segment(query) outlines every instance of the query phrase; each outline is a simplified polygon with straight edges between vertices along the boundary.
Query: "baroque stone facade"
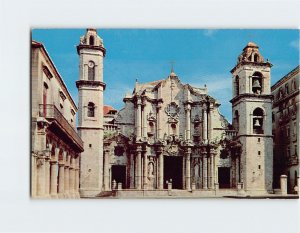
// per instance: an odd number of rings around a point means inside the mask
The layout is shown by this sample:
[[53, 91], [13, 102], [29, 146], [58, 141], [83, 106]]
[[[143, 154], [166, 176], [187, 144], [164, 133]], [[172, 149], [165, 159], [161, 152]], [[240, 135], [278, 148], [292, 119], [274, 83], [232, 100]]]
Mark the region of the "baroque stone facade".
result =
[[299, 113], [299, 66], [298, 66], [272, 86], [272, 94], [274, 97], [273, 105], [272, 126], [274, 138], [274, 188], [280, 188], [279, 179], [280, 175], [286, 174], [288, 183], [287, 184], [289, 193], [294, 193], [298, 190], [299, 164], [299, 152], [298, 154], [299, 146]]
[[256, 44], [249, 42], [238, 59], [237, 65], [232, 69], [233, 91], [233, 125], [229, 124], [219, 111], [220, 104], [212, 97], [208, 95], [206, 87], [200, 88], [193, 87], [188, 84], [182, 84], [178, 76], [172, 71], [166, 79], [145, 83], [136, 83], [132, 95], [127, 94], [124, 100], [125, 106], [118, 113], [115, 119], [119, 129], [118, 133], [104, 140], [105, 159], [106, 163], [104, 166], [106, 190], [110, 190], [118, 186], [126, 189], [145, 190], [165, 190], [169, 188], [191, 191], [215, 191], [227, 189], [236, 190], [233, 195], [243, 194], [258, 195], [264, 195], [272, 192], [273, 164], [271, 118], [272, 97], [270, 91], [270, 69], [272, 65], [264, 60], [260, 53]]
[[76, 132], [75, 124], [77, 108], [66, 87], [62, 79], [54, 65], [44, 46], [40, 43], [33, 41], [31, 47], [31, 91], [32, 95], [31, 128], [32, 137], [31, 156], [31, 196], [34, 198], [79, 198], [79, 160], [80, 154], [83, 150], [83, 142]]

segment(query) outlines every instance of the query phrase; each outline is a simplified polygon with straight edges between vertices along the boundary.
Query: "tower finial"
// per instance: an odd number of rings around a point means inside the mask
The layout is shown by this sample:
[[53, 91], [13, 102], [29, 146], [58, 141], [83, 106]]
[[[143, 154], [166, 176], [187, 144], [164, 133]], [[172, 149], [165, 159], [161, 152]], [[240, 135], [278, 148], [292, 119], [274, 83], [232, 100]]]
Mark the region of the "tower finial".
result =
[[171, 67], [171, 73], [174, 73], [174, 65], [175, 61], [170, 61]]

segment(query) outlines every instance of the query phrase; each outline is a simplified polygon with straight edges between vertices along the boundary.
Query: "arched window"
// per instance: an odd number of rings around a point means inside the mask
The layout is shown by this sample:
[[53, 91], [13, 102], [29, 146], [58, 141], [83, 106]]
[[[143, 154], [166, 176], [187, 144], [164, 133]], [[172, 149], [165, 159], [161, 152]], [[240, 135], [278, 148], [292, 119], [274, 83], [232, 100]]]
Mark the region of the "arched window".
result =
[[252, 76], [252, 92], [255, 94], [261, 94], [263, 89], [262, 74], [259, 72], [255, 72]]
[[234, 114], [234, 118], [233, 123], [234, 129], [238, 131], [239, 129], [239, 114], [237, 110], [236, 110]]
[[88, 66], [88, 80], [90, 81], [94, 81], [95, 77], [95, 63], [93, 61], [89, 61]]
[[174, 124], [171, 124], [171, 134], [176, 135], [176, 124], [172, 123]]
[[235, 81], [235, 91], [236, 95], [239, 95], [239, 76], [236, 76]]
[[155, 129], [154, 124], [153, 122], [149, 122], [150, 133], [153, 135], [155, 133]]
[[94, 117], [95, 115], [95, 107], [94, 103], [90, 102], [88, 104], [88, 109], [87, 116], [90, 117]]
[[260, 108], [256, 108], [253, 112], [253, 133], [258, 134], [262, 134], [264, 133], [263, 128], [263, 120], [264, 114], [262, 109]]
[[259, 58], [258, 54], [254, 54], [254, 62], [258, 62]]
[[89, 45], [94, 45], [94, 36], [90, 36], [89, 39]]

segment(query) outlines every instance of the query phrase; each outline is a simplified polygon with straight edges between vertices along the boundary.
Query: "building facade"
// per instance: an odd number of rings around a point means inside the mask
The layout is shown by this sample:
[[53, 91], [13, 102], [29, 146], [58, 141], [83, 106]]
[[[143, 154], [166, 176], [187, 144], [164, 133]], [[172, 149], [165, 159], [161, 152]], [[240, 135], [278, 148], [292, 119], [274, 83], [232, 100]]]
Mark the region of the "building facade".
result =
[[278, 182], [280, 175], [285, 174], [287, 175], [288, 185], [288, 192], [293, 194], [298, 186], [299, 166], [299, 152], [298, 154], [299, 146], [299, 113], [298, 115], [299, 107], [299, 66], [298, 66], [282, 78], [272, 86], [272, 95], [274, 96], [273, 107], [272, 124], [274, 139], [274, 188], [278, 188], [281, 186]]
[[[86, 133], [81, 135], [85, 144], [85, 151], [82, 157], [82, 173], [81, 182], [84, 183], [92, 166], [97, 166], [92, 180], [98, 182], [96, 191], [110, 191], [114, 189], [137, 190], [165, 190], [169, 188], [190, 191], [206, 191], [215, 192], [220, 189], [235, 190], [234, 195], [242, 191], [250, 195], [264, 195], [272, 192], [273, 178], [272, 102], [272, 98], [270, 86], [271, 72], [271, 64], [262, 57], [256, 44], [249, 42], [238, 58], [237, 65], [231, 70], [233, 83], [233, 92], [232, 107], [234, 119], [231, 126], [219, 111], [219, 104], [217, 100], [210, 96], [206, 87], [194, 87], [188, 84], [183, 84], [173, 70], [165, 79], [146, 83], [136, 82], [132, 94], [127, 94], [123, 100], [125, 105], [114, 117], [113, 122], [117, 129], [106, 133], [102, 146], [98, 146], [103, 142], [97, 137], [92, 137], [92, 132], [81, 125], [87, 120], [82, 120], [86, 114], [83, 109], [88, 108], [88, 103], [100, 97], [100, 101], [94, 106], [102, 109], [103, 103], [102, 86], [102, 69], [98, 70], [98, 84], [94, 85], [94, 80], [87, 81], [88, 76], [81, 75], [79, 82], [101, 88], [100, 92], [95, 91], [89, 85], [84, 96], [79, 90], [79, 128], [80, 133], [84, 127]], [[98, 45], [90, 47], [87, 43], [90, 30], [88, 29], [79, 46], [79, 53], [83, 42], [83, 51], [88, 50], [91, 55], [96, 51], [101, 59], [94, 63], [103, 68], [102, 59], [105, 51], [101, 39]], [[101, 131], [100, 120], [104, 118], [103, 113], [97, 112], [92, 130]], [[86, 147], [91, 140], [98, 145], [95, 150]], [[81, 63], [88, 63], [93, 57], [87, 59], [81, 58]], [[80, 74], [88, 73], [82, 64]], [[93, 30], [94, 38], [99, 38]], [[103, 155], [99, 149], [103, 146]], [[77, 86], [81, 87], [77, 81]]]
[[44, 46], [40, 43], [33, 41], [31, 45], [31, 95], [32, 99], [31, 124], [32, 143], [31, 148], [31, 196], [34, 198], [79, 198], [79, 162], [80, 154], [83, 150], [83, 142], [76, 131], [75, 125], [77, 108], [62, 79], [46, 50]]

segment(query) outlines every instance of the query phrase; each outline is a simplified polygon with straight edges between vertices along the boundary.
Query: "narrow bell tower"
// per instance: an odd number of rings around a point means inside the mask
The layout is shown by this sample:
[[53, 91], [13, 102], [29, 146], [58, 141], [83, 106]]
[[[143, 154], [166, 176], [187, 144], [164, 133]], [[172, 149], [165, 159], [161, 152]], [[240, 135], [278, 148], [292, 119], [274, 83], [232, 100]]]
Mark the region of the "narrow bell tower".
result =
[[249, 42], [239, 57], [237, 64], [231, 71], [232, 75], [233, 93], [232, 106], [233, 126], [237, 132], [237, 139], [242, 143], [242, 149], [240, 157], [241, 161], [241, 173], [240, 182], [242, 182], [244, 190], [249, 194], [264, 194], [272, 191], [273, 161], [272, 115], [272, 98], [270, 86], [271, 70], [272, 64], [264, 60], [260, 53], [259, 48], [255, 43]]
[[102, 39], [97, 35], [97, 31], [94, 29], [87, 29], [85, 35], [80, 38], [80, 43], [77, 47], [77, 51], [80, 59], [79, 70], [79, 79], [76, 83], [78, 90], [78, 96], [79, 100], [78, 109], [78, 132], [84, 143], [84, 151], [81, 155], [80, 166], [80, 195], [83, 197], [89, 197], [97, 195], [101, 192], [103, 183], [103, 100], [103, 92], [105, 88], [105, 83], [103, 83], [103, 60], [106, 51], [103, 45]]

